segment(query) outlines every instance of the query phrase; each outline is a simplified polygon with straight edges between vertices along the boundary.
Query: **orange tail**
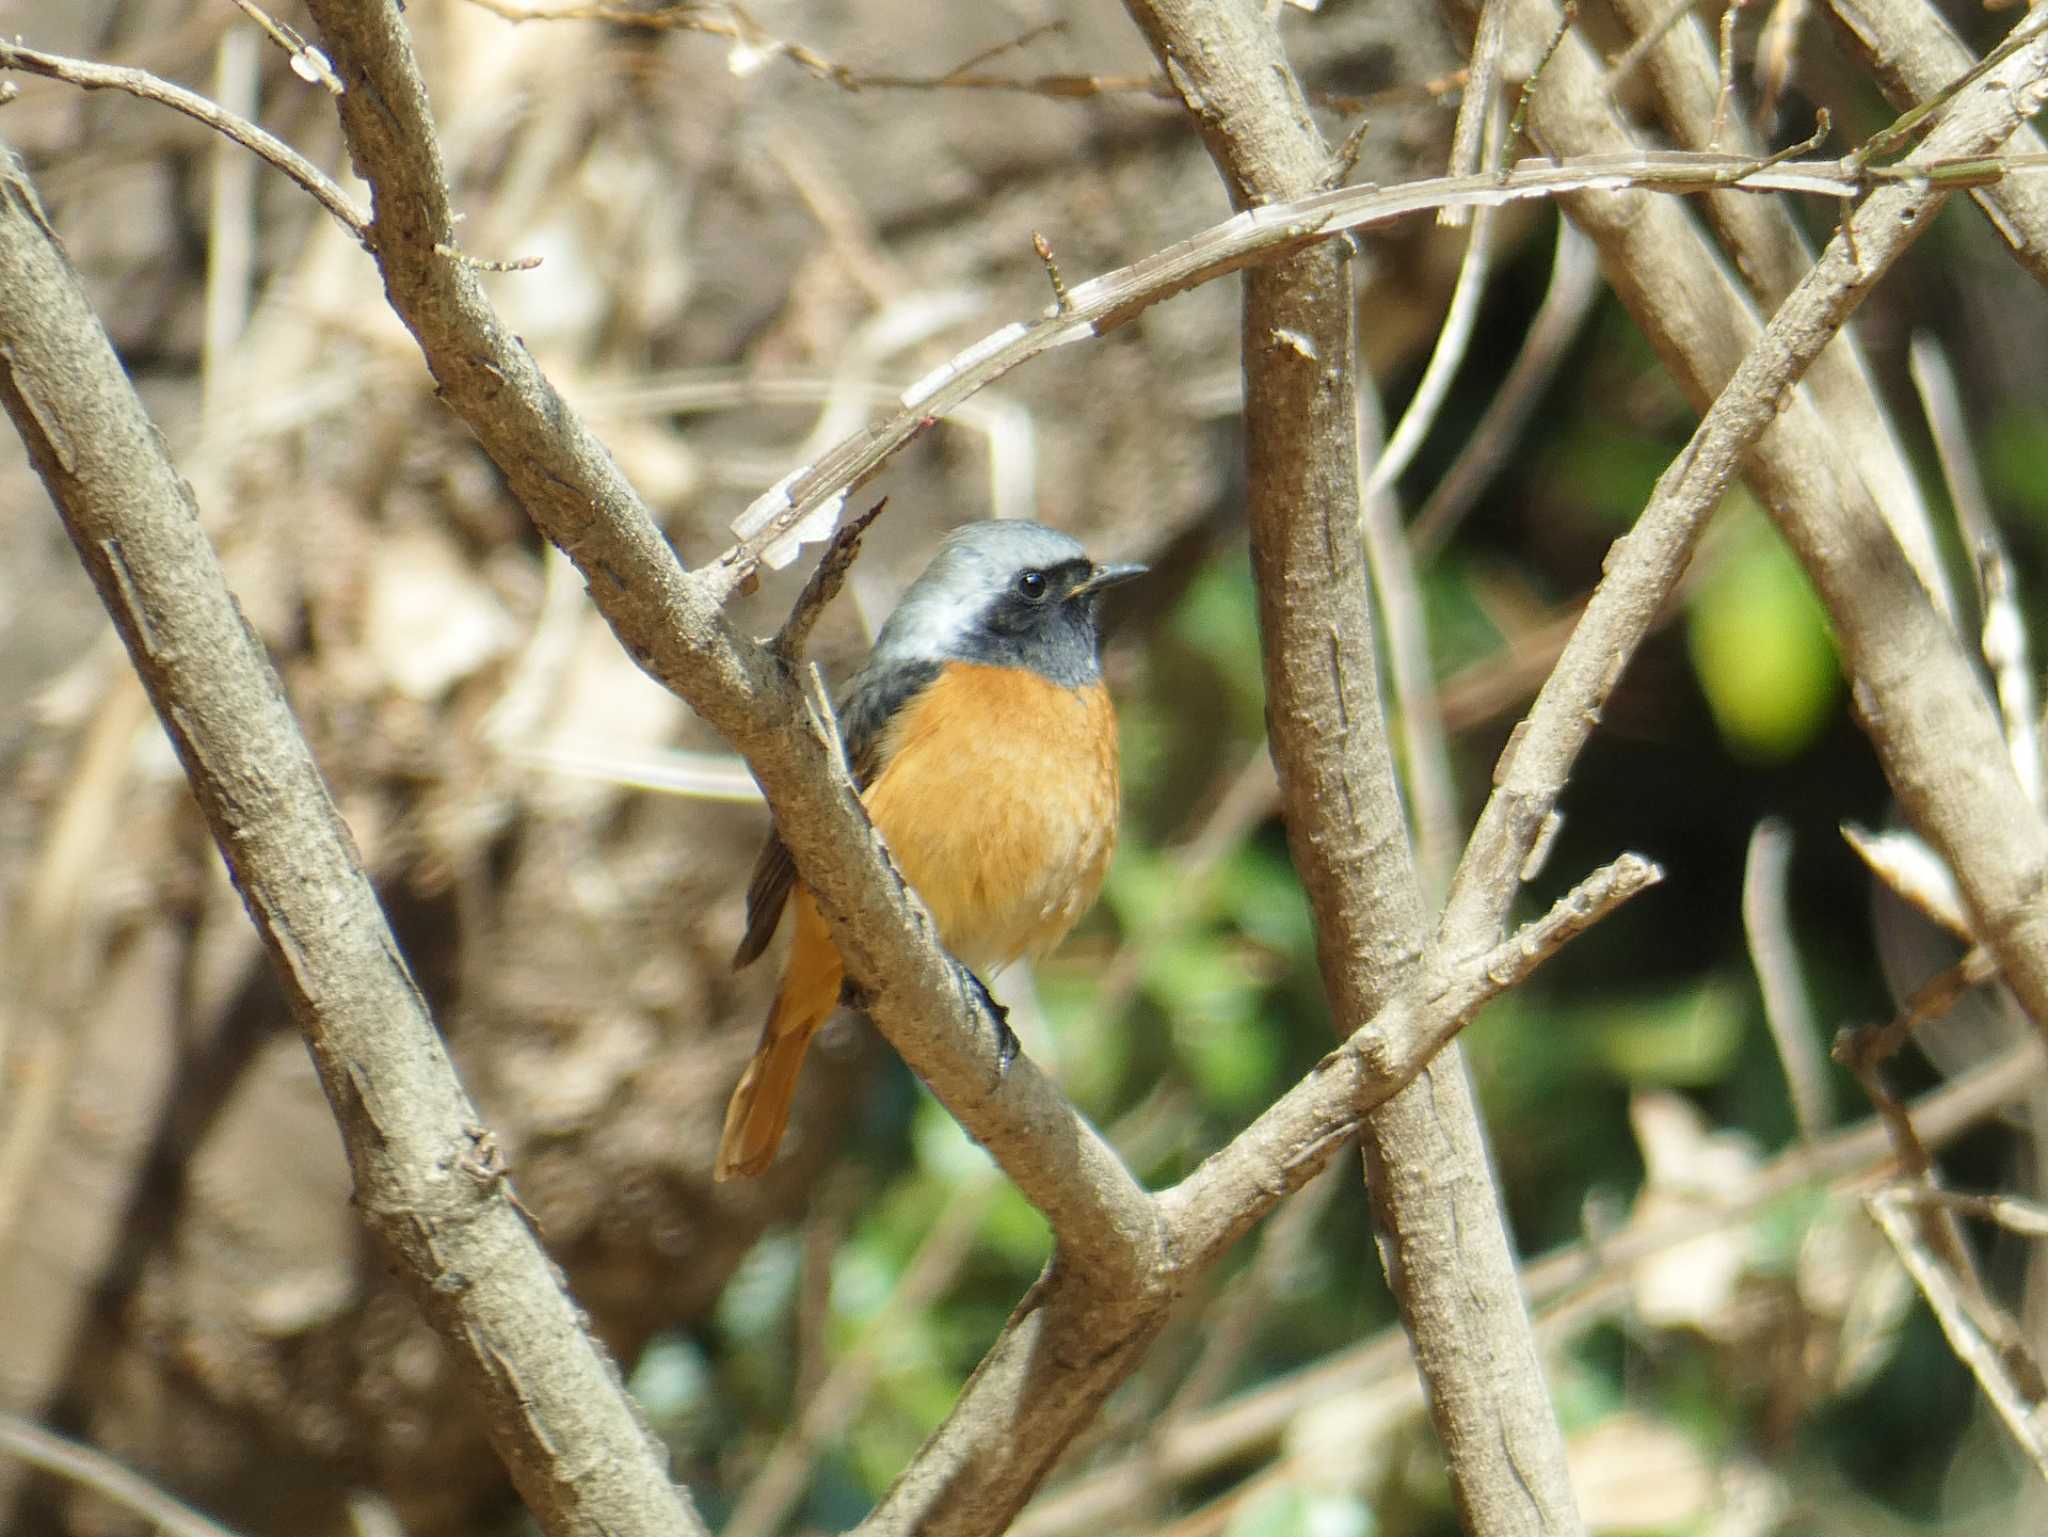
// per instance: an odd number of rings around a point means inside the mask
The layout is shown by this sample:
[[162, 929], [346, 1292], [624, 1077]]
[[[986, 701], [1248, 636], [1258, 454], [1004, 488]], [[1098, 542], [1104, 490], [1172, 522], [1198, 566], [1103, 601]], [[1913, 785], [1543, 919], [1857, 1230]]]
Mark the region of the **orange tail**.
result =
[[815, 1032], [837, 1005], [844, 965], [808, 892], [796, 891], [796, 930], [786, 973], [754, 1054], [729, 1101], [714, 1172], [716, 1181], [760, 1175], [770, 1163], [785, 1133], [801, 1067]]

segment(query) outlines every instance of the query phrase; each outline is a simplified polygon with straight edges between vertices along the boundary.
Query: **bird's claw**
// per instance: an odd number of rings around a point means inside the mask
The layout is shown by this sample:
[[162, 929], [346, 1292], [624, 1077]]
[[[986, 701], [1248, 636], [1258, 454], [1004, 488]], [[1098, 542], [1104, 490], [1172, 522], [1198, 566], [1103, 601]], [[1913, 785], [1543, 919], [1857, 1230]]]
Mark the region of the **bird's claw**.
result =
[[962, 967], [981, 1003], [994, 1022], [997, 1038], [999, 1075], [1007, 1073], [1019, 1052], [1021, 1044], [1008, 1022], [1009, 1009], [995, 1000], [984, 981], [973, 970]]

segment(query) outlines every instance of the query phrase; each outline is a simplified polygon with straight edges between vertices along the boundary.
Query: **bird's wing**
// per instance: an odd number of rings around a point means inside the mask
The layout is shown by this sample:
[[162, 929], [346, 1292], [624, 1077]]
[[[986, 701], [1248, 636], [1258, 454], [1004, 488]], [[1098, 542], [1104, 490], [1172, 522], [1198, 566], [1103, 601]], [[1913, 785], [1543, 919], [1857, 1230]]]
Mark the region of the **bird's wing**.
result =
[[[910, 664], [893, 662], [884, 667], [865, 666], [849, 682], [836, 708], [855, 785], [864, 792], [886, 765], [880, 761], [887, 726], [896, 713], [939, 676], [941, 668], [937, 662]], [[733, 959], [734, 970], [744, 968], [762, 955], [772, 939], [797, 877], [794, 861], [778, 835], [771, 833], [756, 863], [747, 891], [747, 926]]]

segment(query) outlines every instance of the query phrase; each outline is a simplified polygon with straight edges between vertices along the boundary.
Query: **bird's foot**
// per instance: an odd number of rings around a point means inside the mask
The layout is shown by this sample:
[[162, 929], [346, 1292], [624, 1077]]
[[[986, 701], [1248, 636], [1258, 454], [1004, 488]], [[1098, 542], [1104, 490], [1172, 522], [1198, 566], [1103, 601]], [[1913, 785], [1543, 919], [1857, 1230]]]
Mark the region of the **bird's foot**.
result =
[[999, 1074], [1006, 1074], [1019, 1052], [1020, 1042], [1008, 1022], [1009, 1009], [995, 1000], [984, 981], [971, 969], [963, 966], [962, 970], [994, 1023], [997, 1037]]

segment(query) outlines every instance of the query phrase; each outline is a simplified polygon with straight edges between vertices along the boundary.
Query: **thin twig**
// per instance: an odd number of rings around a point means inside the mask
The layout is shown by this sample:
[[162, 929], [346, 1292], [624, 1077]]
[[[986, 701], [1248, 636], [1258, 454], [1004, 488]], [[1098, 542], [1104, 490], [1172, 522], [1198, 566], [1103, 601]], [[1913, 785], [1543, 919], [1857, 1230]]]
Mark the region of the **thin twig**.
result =
[[318, 83], [332, 95], [341, 95], [343, 87], [324, 54], [290, 26], [274, 19], [252, 0], [232, 0], [262, 31], [288, 55], [293, 72], [311, 83]]
[[1756, 70], [1759, 82], [1758, 100], [1755, 121], [1760, 131], [1768, 128], [1775, 116], [1797, 61], [1801, 33], [1813, 0], [1776, 0], [1758, 37]]
[[1896, 1016], [1888, 1023], [1841, 1032], [1832, 1051], [1835, 1059], [1860, 1075], [1878, 1066], [1900, 1051], [1918, 1028], [1949, 1013], [1969, 991], [1992, 980], [1999, 973], [1995, 960], [1983, 946], [1973, 946], [1962, 958], [1925, 982], [1908, 998]]
[[1955, 377], [1940, 343], [1926, 332], [1914, 335], [1909, 350], [1909, 365], [1964, 540], [1971, 555], [1981, 613], [1980, 648], [1994, 680], [2010, 756], [2021, 787], [2037, 810], [2044, 806], [2044, 780], [2038, 710], [2028, 626], [2015, 594], [2012, 562], [1979, 475]]
[[824, 610], [838, 595], [852, 566], [860, 554], [862, 536], [889, 504], [886, 496], [862, 514], [841, 525], [833, 535], [780, 630], [771, 643], [771, 650], [787, 663], [793, 664], [801, 660], [809, 635]]
[[1803, 1139], [1811, 1142], [1825, 1132], [1833, 1120], [1825, 1068], [1792, 937], [1786, 882], [1793, 841], [1788, 827], [1776, 820], [1765, 820], [1753, 829], [1746, 856], [1742, 906], [1745, 934], [1762, 995], [1766, 1021], [1787, 1080], [1795, 1121]]
[[[1439, 902], [1456, 860], [1460, 838], [1459, 801], [1432, 658], [1423, 595], [1413, 551], [1402, 530], [1398, 498], [1390, 486], [1376, 484], [1384, 453], [1370, 475], [1361, 463], [1361, 533], [1386, 636], [1388, 672], [1402, 729], [1400, 744], [1418, 868], [1429, 902]], [[1377, 394], [1368, 376], [1359, 381], [1359, 453], [1365, 459], [1381, 434]], [[1483, 210], [1467, 237], [1476, 245], [1485, 237], [1493, 216]], [[1416, 401], [1402, 423], [1415, 420]]]
[[1999, 1194], [1976, 1194], [1954, 1191], [1935, 1186], [1908, 1183], [1894, 1186], [1886, 1193], [1907, 1204], [1941, 1206], [1962, 1215], [1988, 1221], [2026, 1238], [2048, 1238], [2048, 1207], [2037, 1202]]
[[239, 1537], [234, 1531], [186, 1505], [100, 1451], [59, 1436], [15, 1414], [0, 1410], [0, 1454], [11, 1456], [52, 1475], [64, 1478], [139, 1516], [164, 1537]]
[[1925, 1298], [1952, 1350], [1968, 1367], [2014, 1441], [2043, 1480], [2048, 1482], [2048, 1446], [2036, 1421], [2043, 1404], [2024, 1393], [2012, 1377], [1998, 1344], [1981, 1331], [1950, 1275], [1918, 1238], [1908, 1203], [1889, 1189], [1868, 1196], [1866, 1207]]
[[1729, 0], [1719, 22], [1719, 44], [1717, 65], [1718, 85], [1713, 123], [1707, 146], [1710, 150], [1720, 150], [1726, 132], [1735, 86], [1734, 34], [1737, 21], [1744, 6], [1744, 0]]
[[1368, 502], [1394, 484], [1413, 460], [1433, 426], [1468, 351], [1490, 273], [1495, 211], [1481, 208], [1473, 220], [1445, 316], [1421, 379], [1372, 467], [1362, 495]]
[[[1447, 170], [1453, 176], [1472, 175], [1486, 168], [1482, 163], [1489, 142], [1495, 102], [1502, 88], [1505, 45], [1505, 0], [1482, 0], [1467, 72], [1467, 85], [1461, 97], [1455, 122]], [[1463, 226], [1470, 216], [1466, 209], [1440, 211], [1439, 222], [1447, 227]]]
[[[1142, 260], [1068, 288], [1069, 309], [1006, 325], [961, 351], [902, 391], [900, 410], [855, 432], [775, 483], [732, 526], [740, 542], [711, 566], [721, 601], [750, 580], [758, 563], [782, 566], [797, 553], [793, 532], [872, 478], [896, 451], [991, 382], [1045, 352], [1115, 330], [1158, 302], [1296, 246], [1453, 205], [1490, 206], [1590, 191], [1645, 190], [1687, 194], [1712, 191], [1791, 192], [1854, 199], [1875, 184], [1960, 188], [1994, 183], [2029, 165], [2025, 158], [1985, 156], [1847, 171], [1839, 161], [1765, 163], [1765, 157], [1635, 151], [1556, 163], [1532, 159], [1498, 175], [1404, 183], [1397, 187], [1344, 186], [1248, 211]], [[805, 538], [823, 538], [829, 524]]]
[[[1887, 1083], [1882, 1064], [1901, 1047], [1913, 1029], [1948, 1012], [1969, 985], [1989, 979], [1988, 958], [1980, 947], [1921, 987], [1897, 1020], [1886, 1026], [1838, 1033], [1833, 1055], [1854, 1073], [1890, 1136], [1901, 1173], [1910, 1180], [1933, 1185], [1937, 1178], [1933, 1160], [1908, 1112]], [[2018, 1330], [1991, 1299], [1984, 1286], [1965, 1233], [1952, 1210], [1928, 1206], [1916, 1212], [1914, 1219], [1922, 1242], [1939, 1254], [1979, 1330], [2009, 1346], [2019, 1340]]]
[[1064, 317], [1070, 310], [1070, 300], [1050, 244], [1042, 233], [1034, 231], [1032, 238], [1034, 250], [1045, 270], [1053, 292], [1055, 313]]
[[261, 127], [228, 112], [206, 98], [139, 69], [110, 66], [49, 54], [0, 40], [0, 70], [18, 70], [92, 90], [113, 89], [162, 105], [191, 117], [247, 149], [309, 192], [366, 250], [371, 247], [370, 220], [324, 172]]
[[1556, 240], [1548, 286], [1516, 355], [1482, 417], [1410, 525], [1409, 538], [1417, 560], [1426, 564], [1439, 552], [1509, 456], [1578, 333], [1602, 287], [1591, 244], [1568, 219], [1558, 215]]
[[1504, 167], [1511, 163], [1513, 147], [1521, 138], [1527, 119], [1528, 112], [1542, 74], [1564, 42], [1577, 20], [1577, 0], [1562, 0], [1557, 25], [1539, 58], [1522, 85], [1499, 152], [1498, 161]]
[[[1136, 95], [1173, 103], [1179, 98], [1171, 82], [1162, 74], [1041, 73], [1012, 75], [979, 71], [975, 65], [1014, 50], [1043, 35], [1063, 31], [1064, 23], [1050, 22], [977, 53], [949, 69], [931, 74], [896, 74], [861, 70], [837, 61], [798, 41], [774, 36], [747, 12], [734, 5], [707, 6], [699, 0], [670, 0], [662, 5], [636, 6], [609, 0], [579, 0], [552, 6], [529, 5], [520, 0], [468, 0], [507, 22], [587, 22], [657, 31], [692, 31], [732, 41], [734, 71], [747, 73], [774, 59], [785, 59], [813, 78], [844, 91], [978, 91], [1030, 95], [1056, 100], [1084, 100], [1103, 96]], [[1380, 105], [1440, 104], [1459, 95], [1467, 73], [1462, 68], [1430, 80], [1401, 82], [1364, 95], [1324, 90], [1312, 92], [1312, 100], [1334, 113], [1349, 115]]]
[[[218, 431], [232, 375], [230, 355], [246, 324], [254, 263], [254, 207], [256, 164], [225, 134], [211, 143], [210, 192], [201, 361], [201, 411], [207, 431]], [[247, 29], [231, 26], [222, 31], [216, 50], [215, 92], [224, 114], [245, 120], [257, 107], [259, 44]]]

